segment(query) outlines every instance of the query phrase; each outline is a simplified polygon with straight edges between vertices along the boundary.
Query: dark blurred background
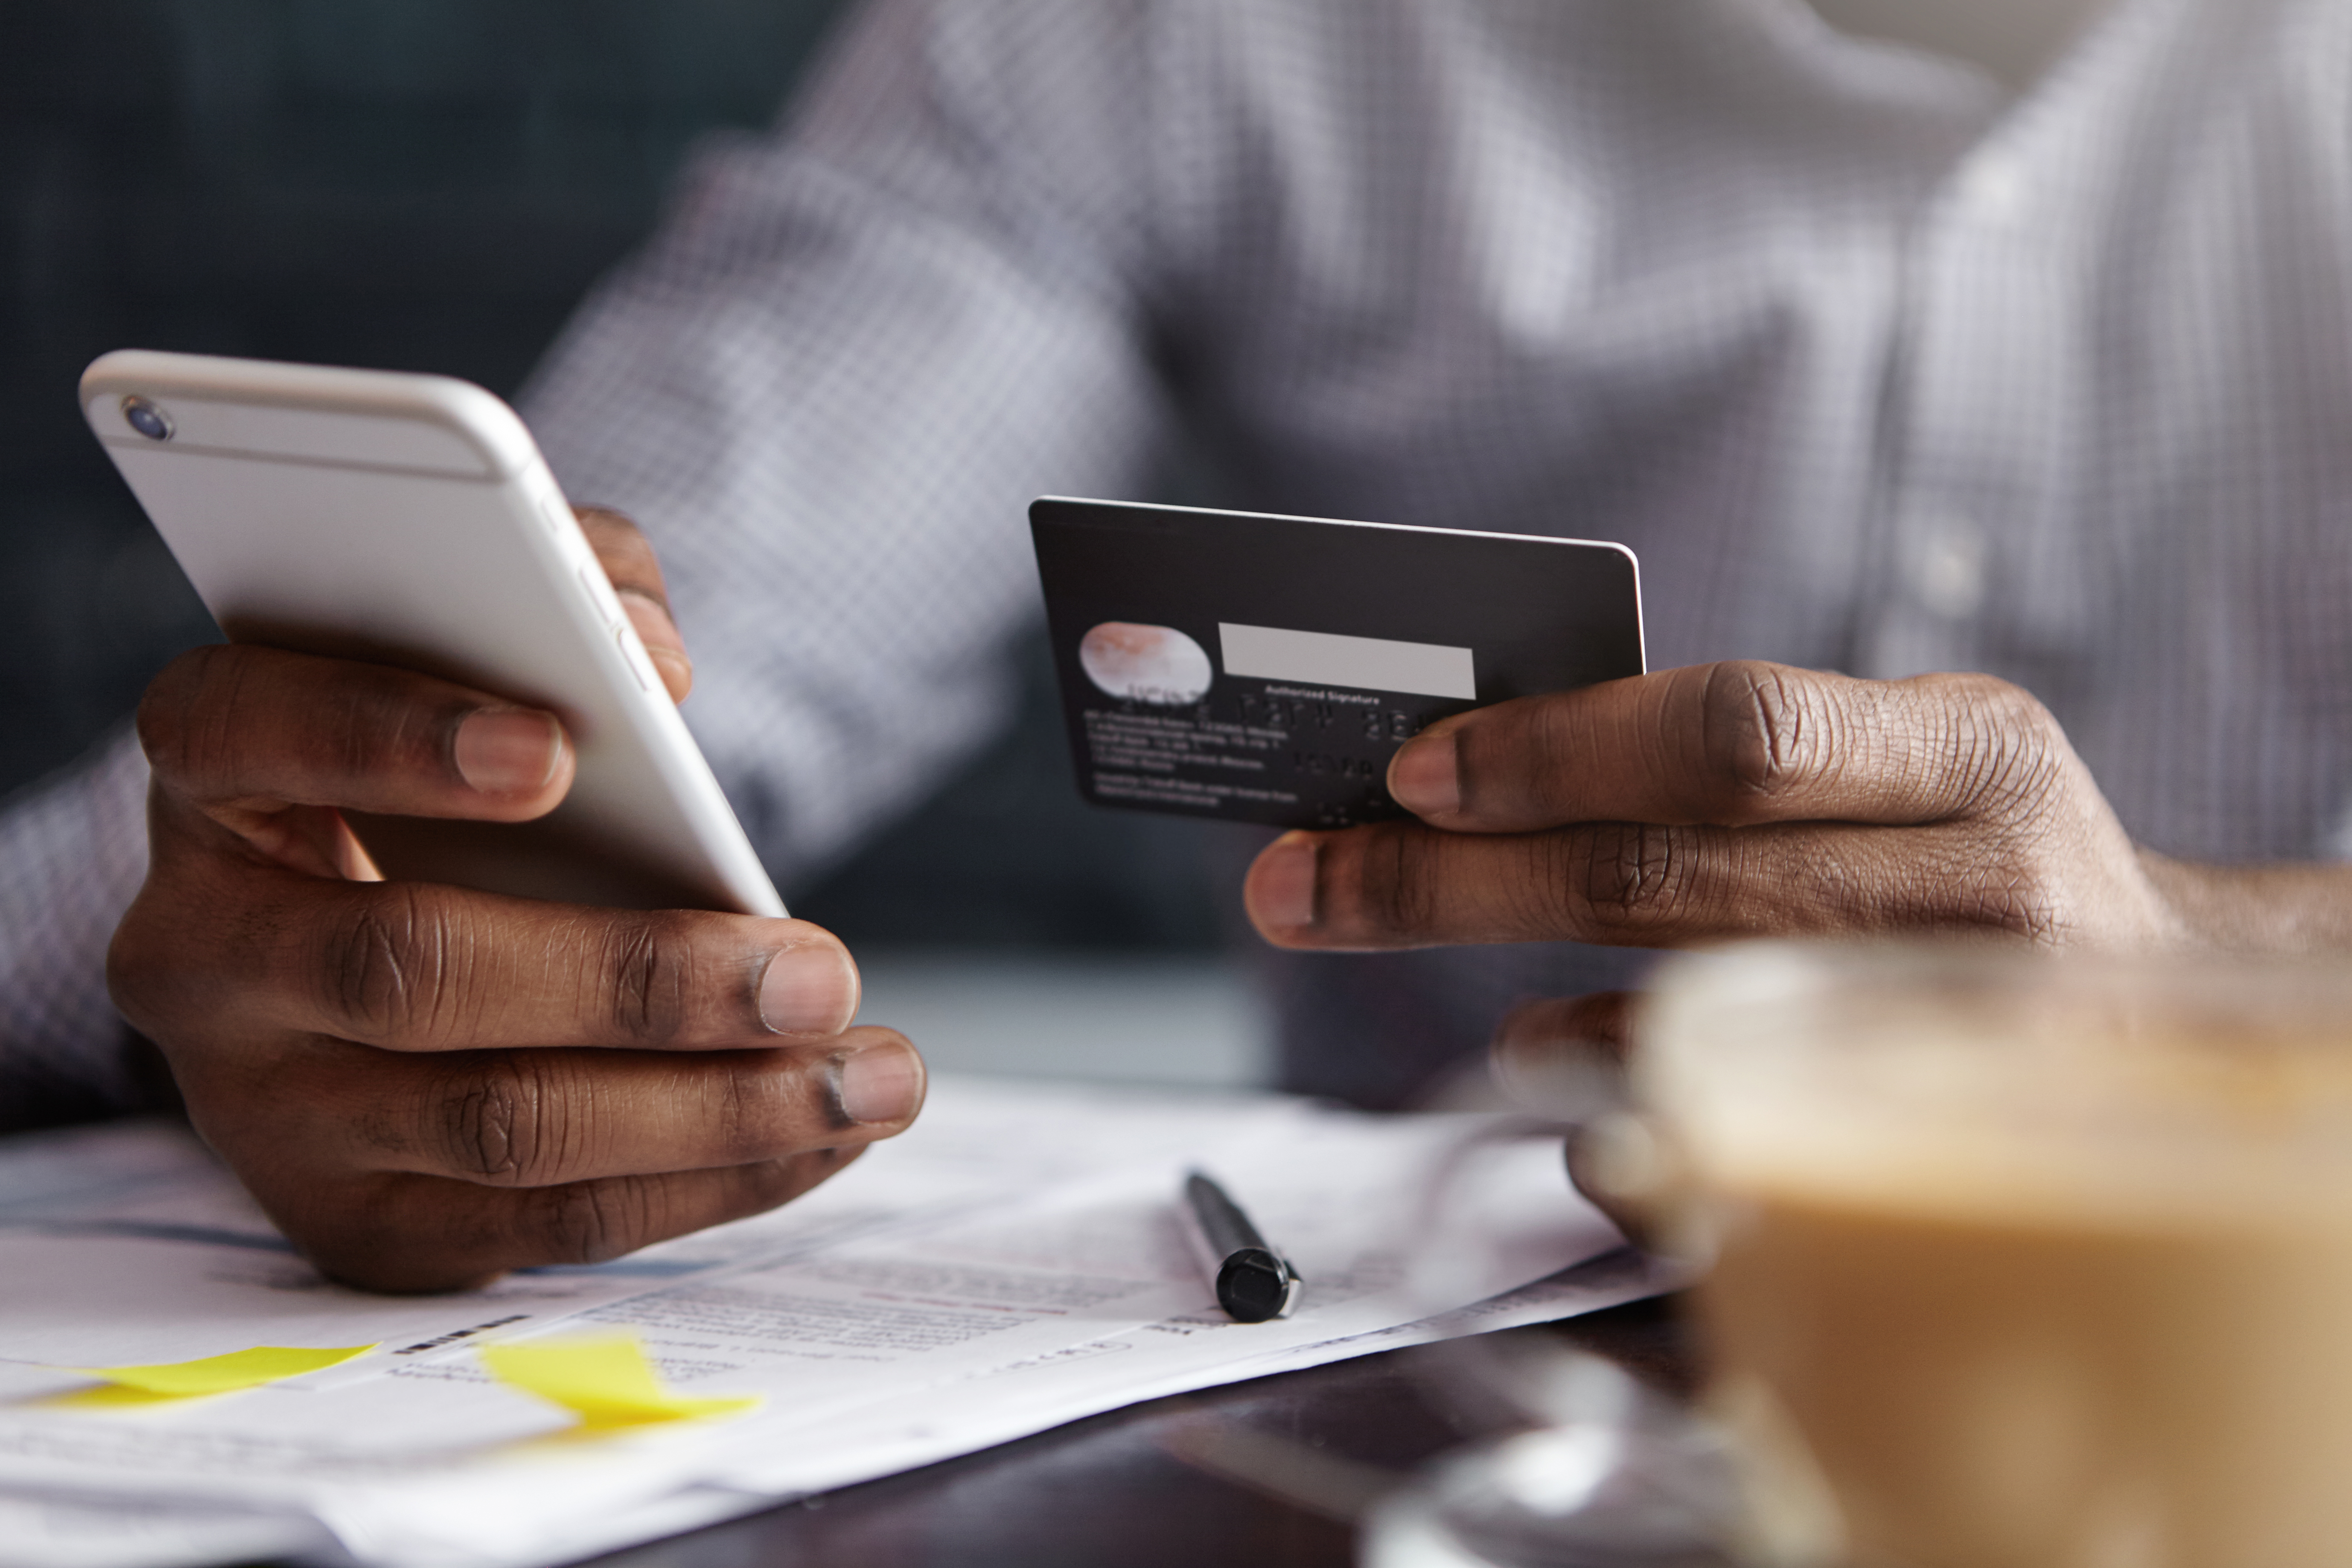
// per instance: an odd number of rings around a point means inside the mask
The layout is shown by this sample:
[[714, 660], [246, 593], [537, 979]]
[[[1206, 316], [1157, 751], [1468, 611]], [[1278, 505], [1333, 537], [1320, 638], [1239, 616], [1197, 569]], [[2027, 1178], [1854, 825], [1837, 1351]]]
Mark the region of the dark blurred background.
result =
[[[106, 349], [133, 346], [444, 372], [511, 395], [585, 288], [651, 228], [668, 177], [706, 131], [769, 123], [838, 16], [845, 0], [0, 0], [0, 792], [65, 764], [130, 711], [152, 672], [180, 649], [215, 635], [209, 621], [81, 423], [73, 391], [82, 365]], [[1216, 943], [1220, 907], [1202, 837], [1186, 825], [1088, 811], [1073, 796], [1039, 637], [1024, 652], [1030, 692], [1018, 727], [986, 757], [818, 888], [794, 890], [795, 910], [864, 944], [1202, 952]]]

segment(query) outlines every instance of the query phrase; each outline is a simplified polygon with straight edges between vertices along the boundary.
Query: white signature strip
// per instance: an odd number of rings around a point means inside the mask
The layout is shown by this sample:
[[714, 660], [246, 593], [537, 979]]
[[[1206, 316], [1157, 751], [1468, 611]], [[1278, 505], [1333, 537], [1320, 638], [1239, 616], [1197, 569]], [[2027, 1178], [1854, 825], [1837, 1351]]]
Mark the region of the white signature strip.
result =
[[1227, 675], [1472, 700], [1477, 700], [1471, 649], [1408, 642], [1219, 623], [1223, 668]]

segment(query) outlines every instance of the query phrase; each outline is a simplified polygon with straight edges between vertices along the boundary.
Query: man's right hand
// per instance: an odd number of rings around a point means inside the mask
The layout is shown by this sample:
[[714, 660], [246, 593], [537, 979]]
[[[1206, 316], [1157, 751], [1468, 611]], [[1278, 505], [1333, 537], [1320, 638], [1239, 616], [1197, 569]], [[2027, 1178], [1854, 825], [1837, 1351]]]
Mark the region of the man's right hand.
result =
[[[215, 647], [185, 655], [154, 682], [142, 708], [139, 731], [153, 769], [149, 879], [116, 934], [108, 968], [117, 1005], [168, 1058], [195, 1125], [299, 1249], [333, 1279], [386, 1291], [463, 1289], [520, 1266], [591, 1262], [779, 1205], [826, 1179], [868, 1142], [902, 1131], [920, 1108], [926, 1078], [914, 1048], [890, 1030], [848, 1027], [860, 999], [856, 967], [838, 940], [807, 922], [696, 911], [635, 912], [545, 903], [437, 885], [375, 880], [337, 810], [513, 822], [542, 816], [564, 796], [572, 753], [554, 716], [408, 671], [257, 647]], [[664, 673], [682, 690], [684, 660], [643, 541], [607, 525], [591, 531], [640, 625], [658, 620]]]

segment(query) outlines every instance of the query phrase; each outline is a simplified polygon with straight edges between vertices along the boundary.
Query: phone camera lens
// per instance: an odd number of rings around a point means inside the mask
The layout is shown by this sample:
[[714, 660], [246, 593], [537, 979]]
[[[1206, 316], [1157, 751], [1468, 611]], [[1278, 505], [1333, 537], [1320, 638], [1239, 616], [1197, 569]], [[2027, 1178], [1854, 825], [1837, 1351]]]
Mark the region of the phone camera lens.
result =
[[121, 411], [126, 421], [135, 432], [149, 439], [160, 442], [169, 440], [174, 432], [172, 422], [161, 409], [144, 398], [128, 395], [121, 402]]

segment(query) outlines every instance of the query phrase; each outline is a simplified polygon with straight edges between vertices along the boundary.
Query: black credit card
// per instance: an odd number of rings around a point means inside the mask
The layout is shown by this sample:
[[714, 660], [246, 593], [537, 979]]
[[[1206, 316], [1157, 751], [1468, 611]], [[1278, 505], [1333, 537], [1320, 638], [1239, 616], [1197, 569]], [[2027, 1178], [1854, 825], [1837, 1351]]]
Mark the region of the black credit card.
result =
[[1397, 747], [1429, 723], [1477, 706], [1642, 674], [1644, 670], [1637, 562], [1629, 549], [1611, 543], [1050, 498], [1034, 502], [1030, 515], [1073, 756], [1081, 791], [1093, 804], [1289, 827], [1337, 828], [1404, 815], [1385, 790], [1386, 767]]

